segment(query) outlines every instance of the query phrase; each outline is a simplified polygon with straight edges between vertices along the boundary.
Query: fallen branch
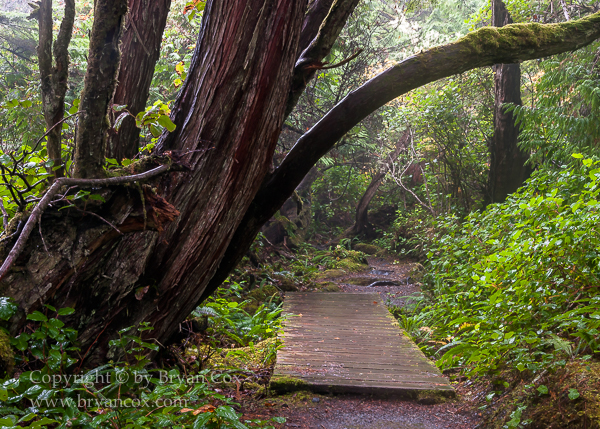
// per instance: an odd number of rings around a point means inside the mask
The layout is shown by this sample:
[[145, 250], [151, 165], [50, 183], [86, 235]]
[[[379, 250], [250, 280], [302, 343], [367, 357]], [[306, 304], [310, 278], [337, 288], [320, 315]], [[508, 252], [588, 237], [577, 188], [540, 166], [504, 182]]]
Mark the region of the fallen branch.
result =
[[62, 186], [69, 186], [76, 185], [82, 187], [92, 187], [116, 185], [144, 180], [151, 178], [169, 170], [169, 165], [162, 165], [146, 172], [129, 176], [115, 177], [99, 179], [92, 179], [60, 178], [56, 179], [52, 185], [40, 201], [34, 208], [25, 225], [18, 239], [0, 268], [0, 280], [5, 276], [16, 260], [24, 248], [27, 241], [36, 223], [40, 220], [41, 216], [52, 200], [58, 193]]

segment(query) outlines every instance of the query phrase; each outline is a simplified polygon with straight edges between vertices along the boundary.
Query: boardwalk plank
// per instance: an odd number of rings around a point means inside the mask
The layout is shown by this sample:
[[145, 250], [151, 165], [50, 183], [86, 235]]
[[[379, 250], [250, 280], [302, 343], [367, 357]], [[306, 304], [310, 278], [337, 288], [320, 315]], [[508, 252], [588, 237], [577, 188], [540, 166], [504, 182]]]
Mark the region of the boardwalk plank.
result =
[[271, 385], [274, 390], [285, 391], [303, 389], [317, 391], [378, 394], [414, 397], [424, 392], [453, 397], [454, 391], [448, 381], [403, 332], [381, 301], [378, 294], [328, 293], [287, 293], [284, 305], [284, 347], [278, 351], [277, 362]]

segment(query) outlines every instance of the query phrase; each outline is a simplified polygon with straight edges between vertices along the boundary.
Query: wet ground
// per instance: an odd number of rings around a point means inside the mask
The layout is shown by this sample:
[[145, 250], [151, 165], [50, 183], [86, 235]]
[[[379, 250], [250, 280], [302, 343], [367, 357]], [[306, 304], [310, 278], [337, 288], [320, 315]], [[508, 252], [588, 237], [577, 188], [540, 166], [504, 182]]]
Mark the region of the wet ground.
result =
[[368, 259], [369, 265], [369, 269], [363, 272], [350, 274], [347, 276], [331, 280], [337, 283], [341, 290], [345, 292], [361, 293], [359, 292], [371, 293], [376, 292], [380, 294], [383, 302], [387, 305], [403, 306], [410, 297], [419, 294], [420, 288], [411, 277], [411, 273], [418, 264], [417, 262], [399, 261], [388, 259], [372, 257]]
[[302, 403], [302, 409], [293, 406], [286, 410], [286, 406], [281, 408], [282, 415], [287, 417], [286, 427], [290, 428], [315, 429], [439, 429], [447, 428], [460, 429], [471, 429], [477, 426], [477, 417], [462, 411], [460, 402], [432, 405], [425, 405], [414, 402], [389, 399], [381, 399], [357, 396], [339, 396], [333, 397], [313, 396]]

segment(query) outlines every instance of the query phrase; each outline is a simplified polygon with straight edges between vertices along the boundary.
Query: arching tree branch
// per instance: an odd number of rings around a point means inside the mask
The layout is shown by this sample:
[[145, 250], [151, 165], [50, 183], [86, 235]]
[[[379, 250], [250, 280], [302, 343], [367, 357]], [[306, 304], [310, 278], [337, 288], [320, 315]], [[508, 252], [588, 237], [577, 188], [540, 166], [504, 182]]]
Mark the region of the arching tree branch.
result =
[[216, 273], [203, 294], [203, 298], [209, 295], [225, 280], [228, 274], [241, 259], [262, 225], [268, 220], [291, 195], [302, 179], [317, 161], [331, 149], [337, 141], [368, 115], [395, 98], [428, 83], [476, 68], [502, 63], [514, 63], [553, 55], [578, 49], [591, 43], [600, 37], [600, 12], [588, 17], [566, 23], [545, 25], [537, 24], [515, 24], [499, 28], [485, 27], [466, 36], [453, 43], [429, 49], [406, 59], [370, 80], [347, 96], [331, 110], [312, 128], [301, 137], [279, 167], [266, 178], [239, 226]]

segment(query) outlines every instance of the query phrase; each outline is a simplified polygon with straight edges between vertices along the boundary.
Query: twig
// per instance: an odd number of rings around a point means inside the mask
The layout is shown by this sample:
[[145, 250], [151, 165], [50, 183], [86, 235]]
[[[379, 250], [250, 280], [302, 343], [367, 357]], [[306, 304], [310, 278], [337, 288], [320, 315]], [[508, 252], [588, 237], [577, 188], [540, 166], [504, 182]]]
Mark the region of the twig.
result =
[[7, 212], [3, 203], [2, 199], [0, 199], [0, 210], [2, 211], [3, 217], [3, 221], [4, 233], [7, 231], [8, 227], [8, 222], [9, 216]]
[[85, 111], [79, 111], [75, 113], [67, 116], [62, 119], [55, 124], [49, 129], [47, 131], [36, 143], [30, 152], [28, 151], [24, 152], [23, 156], [16, 162], [19, 163], [23, 161], [25, 157], [34, 152], [43, 139], [48, 136], [53, 129], [68, 119], [74, 116], [78, 115], [82, 113], [85, 113]]
[[110, 222], [99, 215], [95, 213], [80, 209], [78, 207], [74, 206], [73, 206], [75, 209], [85, 214], [89, 214], [98, 218], [110, 226], [115, 230], [121, 235], [124, 235], [115, 225]]
[[42, 214], [54, 197], [55, 197], [62, 186], [78, 185], [84, 187], [107, 186], [134, 182], [147, 179], [168, 171], [169, 165], [161, 165], [161, 166], [140, 174], [128, 176], [99, 179], [85, 179], [67, 178], [63, 177], [56, 179], [47, 192], [33, 210], [25, 225], [21, 234], [0, 268], [0, 280], [4, 277], [22, 251], [35, 225], [40, 219]]
[[338, 63], [332, 65], [321, 67], [318, 68], [321, 70], [326, 70], [340, 67], [351, 61], [363, 52], [363, 49], [358, 49], [358, 51], [348, 58]]
[[151, 54], [141, 38], [138, 31], [133, 19], [132, 19], [130, 15], [130, 19], [129, 21], [135, 33], [140, 44], [144, 50], [147, 55], [148, 57], [149, 55], [150, 58]]
[[49, 255], [49, 251], [43, 236], [42, 232], [41, 223], [41, 218], [39, 223], [38, 221], [38, 226], [39, 232], [44, 248]]

